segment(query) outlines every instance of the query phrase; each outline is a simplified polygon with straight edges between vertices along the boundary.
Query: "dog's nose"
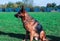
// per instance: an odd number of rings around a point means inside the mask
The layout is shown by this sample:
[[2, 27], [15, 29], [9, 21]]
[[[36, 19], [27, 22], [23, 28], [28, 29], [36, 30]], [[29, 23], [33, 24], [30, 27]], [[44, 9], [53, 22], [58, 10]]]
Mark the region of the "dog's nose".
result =
[[18, 14], [13, 15], [17, 18], [18, 18]]

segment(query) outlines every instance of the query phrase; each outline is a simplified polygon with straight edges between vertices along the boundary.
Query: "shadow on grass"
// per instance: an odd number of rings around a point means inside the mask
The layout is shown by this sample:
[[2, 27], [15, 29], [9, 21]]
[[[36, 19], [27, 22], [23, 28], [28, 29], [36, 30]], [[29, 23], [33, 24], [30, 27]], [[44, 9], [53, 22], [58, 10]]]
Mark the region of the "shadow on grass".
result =
[[[0, 31], [0, 35], [7, 35], [11, 37], [22, 39], [24, 39], [25, 35], [26, 34], [21, 34], [9, 33], [4, 32]], [[50, 40], [48, 41], [60, 41], [60, 37], [53, 36], [51, 35], [47, 35], [47, 36]], [[29, 38], [28, 37], [28, 39], [29, 39]]]
[[7, 35], [11, 37], [22, 39], [24, 39], [25, 35], [24, 34], [20, 34], [12, 33], [8, 33], [0, 31], [0, 35]]

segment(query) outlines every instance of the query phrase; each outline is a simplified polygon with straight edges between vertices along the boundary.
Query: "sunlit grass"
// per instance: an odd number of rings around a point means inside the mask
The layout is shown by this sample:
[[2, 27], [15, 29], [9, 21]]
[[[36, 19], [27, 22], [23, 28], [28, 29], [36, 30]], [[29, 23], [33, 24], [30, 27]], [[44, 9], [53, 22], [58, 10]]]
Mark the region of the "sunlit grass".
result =
[[[21, 19], [19, 20], [13, 16], [15, 15], [13, 14], [16, 14], [16, 12], [0, 12], [0, 34], [1, 32], [0, 37], [0, 41], [21, 41], [22, 39], [15, 37], [10, 37], [8, 33], [21, 34], [25, 34], [25, 29], [24, 29], [22, 24]], [[51, 35], [55, 36], [60, 37], [60, 13], [58, 12], [29, 12], [29, 13], [33, 18], [34, 16], [34, 19], [38, 20], [41, 25], [42, 23], [43, 28], [45, 31], [47, 35]], [[3, 32], [3, 33], [2, 34], [2, 32]], [[5, 36], [5, 34], [6, 34], [6, 35]]]

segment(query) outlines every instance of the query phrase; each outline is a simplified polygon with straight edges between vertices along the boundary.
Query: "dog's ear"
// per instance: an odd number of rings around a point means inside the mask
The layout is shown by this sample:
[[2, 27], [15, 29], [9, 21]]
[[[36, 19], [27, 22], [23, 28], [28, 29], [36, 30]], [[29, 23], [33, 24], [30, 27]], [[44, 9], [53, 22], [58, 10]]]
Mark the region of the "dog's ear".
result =
[[25, 13], [25, 9], [24, 6], [22, 6], [20, 11], [22, 12], [20, 13]]

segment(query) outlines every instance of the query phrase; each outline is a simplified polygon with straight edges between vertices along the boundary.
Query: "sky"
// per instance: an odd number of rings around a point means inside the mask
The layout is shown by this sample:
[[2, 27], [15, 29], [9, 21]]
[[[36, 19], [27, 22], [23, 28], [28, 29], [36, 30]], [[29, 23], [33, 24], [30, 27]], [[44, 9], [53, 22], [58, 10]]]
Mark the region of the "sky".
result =
[[[60, 0], [33, 0], [33, 5], [36, 6], [46, 6], [48, 2], [49, 3], [56, 3], [58, 6], [60, 4]], [[0, 3], [0, 4], [4, 4], [10, 2], [14, 2], [23, 1], [21, 0], [1, 0]]]

